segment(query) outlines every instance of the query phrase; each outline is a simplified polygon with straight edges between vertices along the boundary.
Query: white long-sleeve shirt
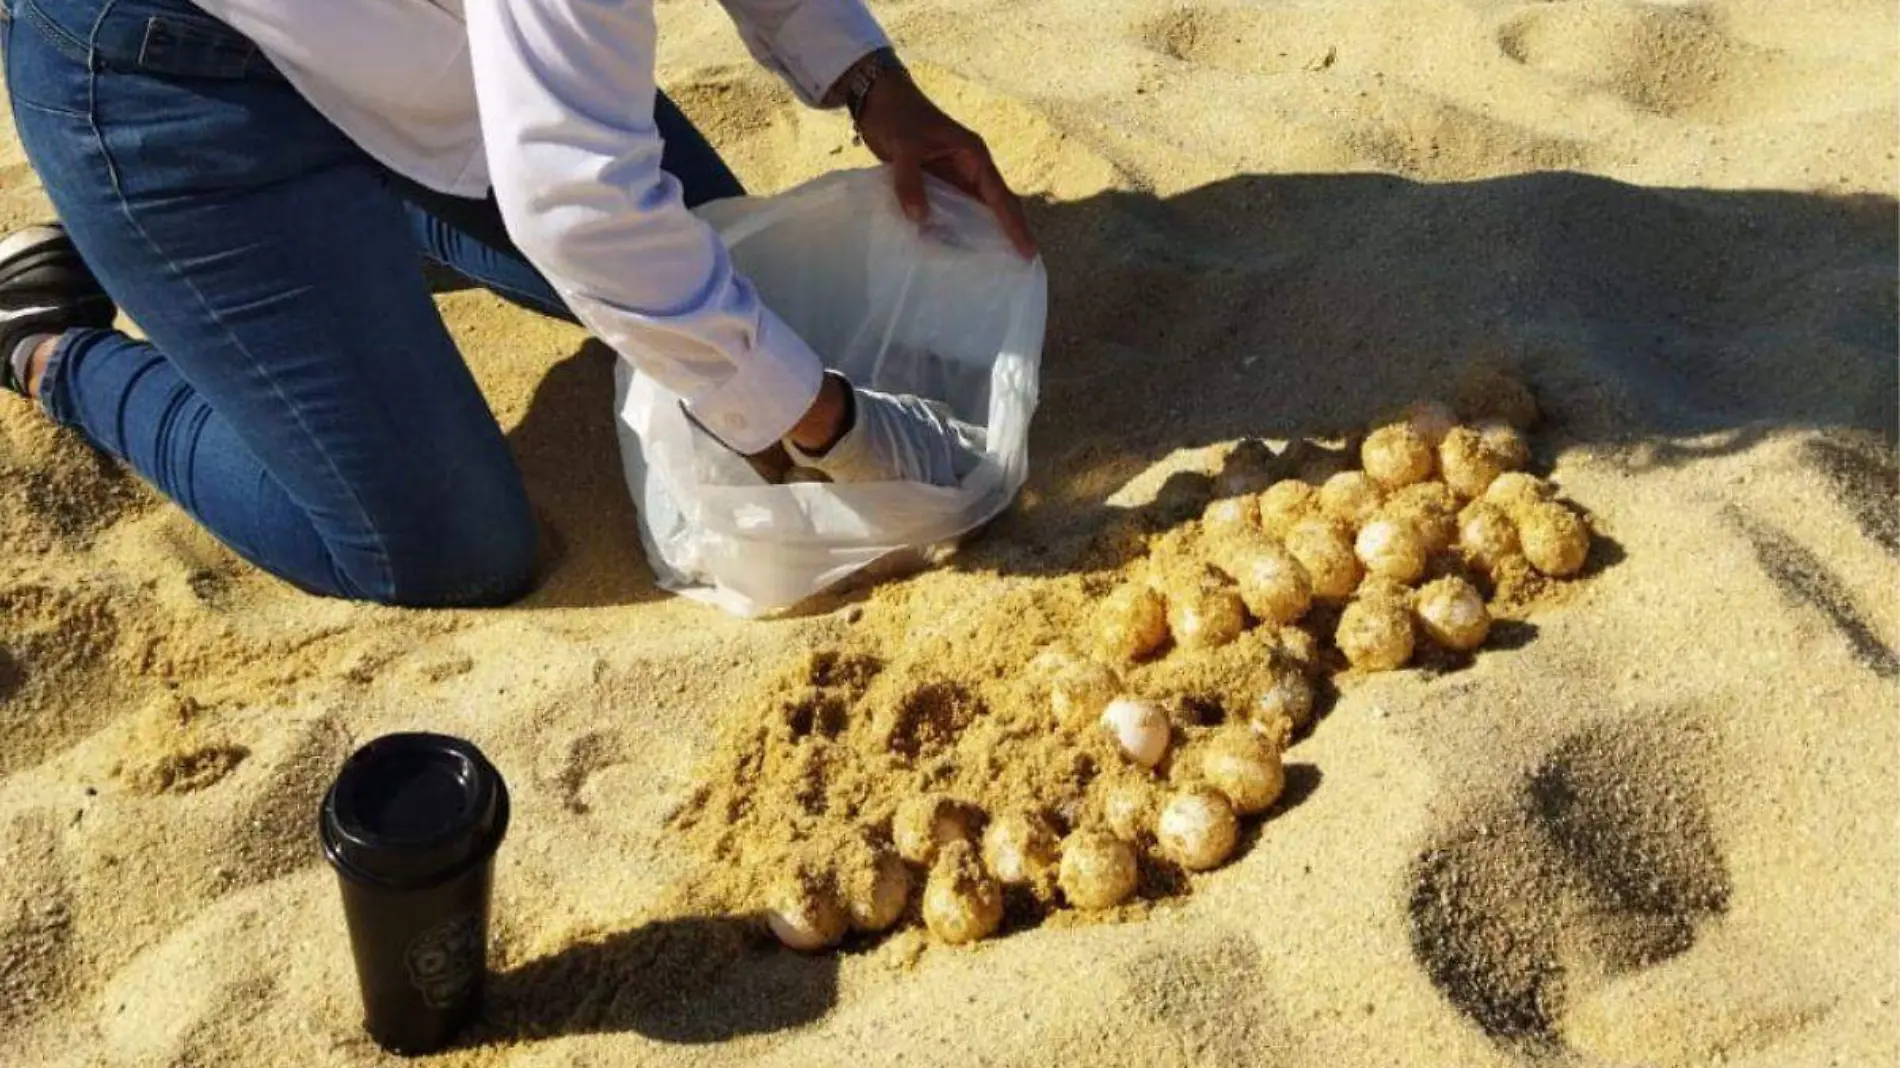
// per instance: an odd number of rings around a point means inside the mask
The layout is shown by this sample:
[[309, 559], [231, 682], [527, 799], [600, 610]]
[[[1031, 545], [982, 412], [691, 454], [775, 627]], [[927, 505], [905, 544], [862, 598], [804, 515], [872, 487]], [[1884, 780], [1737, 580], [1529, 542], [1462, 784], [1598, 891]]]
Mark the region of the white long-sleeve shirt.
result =
[[[656, 30], [651, 0], [195, 0], [198, 6], [254, 40], [306, 99], [374, 158], [420, 184], [448, 193], [481, 197], [492, 187], [512, 237], [592, 333], [687, 402], [697, 417], [735, 449], [755, 453], [781, 439], [817, 394], [823, 368], [816, 354], [768, 308], [732, 264], [718, 236], [684, 208], [678, 183], [660, 168], [662, 145], [654, 122]], [[861, 0], [721, 0], [754, 56], [782, 76], [802, 99], [815, 105], [856, 59], [889, 42]]]

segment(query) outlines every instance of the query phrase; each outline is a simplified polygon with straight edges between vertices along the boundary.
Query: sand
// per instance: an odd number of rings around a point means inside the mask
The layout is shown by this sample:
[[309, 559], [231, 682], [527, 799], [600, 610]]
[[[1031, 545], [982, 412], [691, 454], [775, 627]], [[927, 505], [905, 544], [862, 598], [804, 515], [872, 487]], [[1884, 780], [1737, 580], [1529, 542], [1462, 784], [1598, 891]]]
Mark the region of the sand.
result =
[[[14, 403], [0, 414], [0, 1064], [349, 1066], [384, 1062], [361, 1033], [334, 882], [315, 851], [312, 812], [331, 771], [352, 747], [384, 731], [425, 726], [471, 737], [510, 778], [517, 809], [499, 864], [489, 1019], [442, 1065], [1238, 1064], [1880, 1064], [1896, 1057], [1897, 854], [1900, 523], [1895, 520], [1896, 13], [1890, 3], [1338, 2], [1196, 6], [1059, 0], [1027, 7], [908, 1], [880, 9], [928, 87], [985, 134], [1026, 194], [1049, 259], [1053, 301], [1031, 483], [1018, 506], [942, 570], [825, 600], [797, 618], [749, 624], [659, 594], [641, 557], [613, 446], [609, 357], [574, 332], [465, 291], [440, 300], [517, 451], [549, 533], [541, 590], [507, 611], [417, 613], [312, 600], [254, 573], [134, 483]], [[1506, 627], [1471, 663], [1344, 681], [1288, 755], [1288, 796], [1228, 866], [1117, 922], [1043, 922], [964, 948], [899, 936], [813, 957], [778, 950], [749, 919], [694, 906], [704, 854], [674, 823], [711, 776], [719, 743], [760, 723], [758, 693], [816, 649], [859, 649], [904, 664], [1004, 627], [1061, 621], [1140, 530], [1130, 513], [1196, 515], [1238, 440], [1339, 434], [1417, 396], [1445, 395], [1473, 364], [1521, 373], [1544, 409], [1532, 456], [1603, 537], [1585, 582]], [[837, 117], [810, 115], [747, 61], [717, 6], [661, 3], [663, 80], [760, 192], [866, 160]], [[41, 218], [43, 198], [9, 138], [0, 157], [0, 226]]]

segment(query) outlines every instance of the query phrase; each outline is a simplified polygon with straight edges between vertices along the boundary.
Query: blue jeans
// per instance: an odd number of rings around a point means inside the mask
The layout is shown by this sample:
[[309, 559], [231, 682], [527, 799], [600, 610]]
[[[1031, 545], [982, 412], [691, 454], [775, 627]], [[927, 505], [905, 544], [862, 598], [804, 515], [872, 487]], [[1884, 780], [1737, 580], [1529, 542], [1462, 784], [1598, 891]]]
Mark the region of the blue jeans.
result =
[[[414, 606], [500, 603], [525, 593], [535, 578], [535, 524], [518, 470], [496, 422], [440, 319], [424, 276], [424, 258], [446, 265], [524, 306], [571, 319], [557, 294], [509, 241], [494, 203], [433, 194], [390, 173], [309, 106], [248, 40], [181, 0], [7, 0], [11, 15], [0, 22], [8, 88], [20, 140], [85, 261], [150, 342], [111, 331], [74, 331], [61, 338], [41, 385], [46, 411], [124, 461], [247, 560], [311, 592]], [[743, 191], [732, 174], [682, 114], [660, 98], [665, 168], [681, 182], [689, 205]]]

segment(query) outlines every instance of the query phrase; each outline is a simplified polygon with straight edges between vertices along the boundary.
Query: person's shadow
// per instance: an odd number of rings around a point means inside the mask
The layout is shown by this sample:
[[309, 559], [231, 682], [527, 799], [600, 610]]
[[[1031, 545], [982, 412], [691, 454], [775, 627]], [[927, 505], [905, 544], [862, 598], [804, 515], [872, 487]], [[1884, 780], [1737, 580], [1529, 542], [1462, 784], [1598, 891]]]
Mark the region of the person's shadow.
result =
[[837, 1001], [837, 956], [832, 953], [801, 955], [770, 945], [751, 924], [739, 918], [692, 917], [657, 921], [620, 933], [567, 946], [550, 955], [491, 976], [482, 1020], [468, 1033], [464, 1044], [475, 1046], [536, 1040], [563, 1035], [633, 1031], [664, 1043], [699, 1044], [792, 1029], [823, 1017]]
[[539, 385], [527, 413], [508, 436], [541, 525], [541, 578], [535, 590], [516, 606], [525, 609], [618, 605], [653, 600], [661, 596], [641, 544], [634, 505], [623, 473], [612, 405], [614, 355], [605, 345], [592, 340], [553, 367]]
[[[1031, 439], [1032, 477], [1019, 504], [966, 546], [956, 566], [1000, 573], [1067, 574], [1101, 565], [1095, 548], [1122, 514], [1104, 500], [1132, 477], [1177, 450], [1248, 438], [1294, 439], [1350, 429], [1415, 398], [1453, 393], [1471, 364], [1508, 366], [1532, 384], [1547, 416], [1535, 439], [1541, 464], [1570, 447], [1617, 452], [1634, 464], [1671, 465], [1738, 450], [1791, 429], [1818, 429], [1863, 453], [1890, 456], [1897, 419], [1894, 198], [1642, 187], [1578, 173], [1552, 172], [1435, 185], [1380, 175], [1239, 175], [1169, 197], [1113, 191], [1071, 202], [1030, 205], [1050, 274], [1050, 315]], [[613, 437], [611, 359], [592, 345], [551, 373], [512, 440], [563, 553], [531, 605], [621, 603], [653, 596]], [[1179, 495], [1184, 516], [1212, 493], [1211, 481]]]

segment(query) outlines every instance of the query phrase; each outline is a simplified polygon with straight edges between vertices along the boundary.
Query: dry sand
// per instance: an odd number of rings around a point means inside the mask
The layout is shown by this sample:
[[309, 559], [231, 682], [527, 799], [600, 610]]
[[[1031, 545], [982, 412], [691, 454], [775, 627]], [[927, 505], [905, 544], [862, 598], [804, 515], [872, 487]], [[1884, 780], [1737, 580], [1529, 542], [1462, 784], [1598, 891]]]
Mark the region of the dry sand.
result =
[[[1886, 0], [1642, 4], [1604, 0], [1002, 5], [906, 0], [879, 9], [932, 90], [988, 137], [1033, 206], [1050, 262], [1054, 299], [1030, 490], [950, 567], [776, 623], [743, 623], [656, 593], [639, 552], [613, 446], [608, 358], [573, 332], [464, 291], [441, 301], [516, 448], [549, 529], [545, 585], [509, 611], [414, 613], [312, 600], [247, 570], [186, 520], [15, 404], [0, 414], [0, 1064], [349, 1066], [381, 1060], [360, 1033], [335, 887], [316, 854], [311, 813], [331, 771], [350, 747], [387, 730], [427, 726], [475, 739], [512, 781], [517, 817], [500, 859], [491, 1020], [444, 1065], [965, 1065], [1882, 1064], [1897, 1058], [1899, 522], [1895, 507], [1896, 11]], [[1609, 539], [1592, 579], [1467, 669], [1351, 682], [1287, 759], [1311, 770], [1237, 861], [1131, 923], [1044, 925], [960, 950], [894, 941], [818, 958], [777, 951], [741, 921], [690, 909], [699, 855], [669, 827], [721, 736], [763, 713], [747, 696], [813, 649], [856, 647], [889, 657], [1030, 620], [1056, 629], [1123, 519], [1115, 504], [1194, 497], [1234, 440], [1334, 431], [1444, 385], [1474, 358], [1517, 366], [1545, 403], [1535, 456]], [[838, 119], [808, 114], [745, 59], [717, 6], [662, 0], [663, 79], [759, 192], [865, 160]], [[44, 201], [11, 141], [0, 160], [0, 225], [41, 218]]]

